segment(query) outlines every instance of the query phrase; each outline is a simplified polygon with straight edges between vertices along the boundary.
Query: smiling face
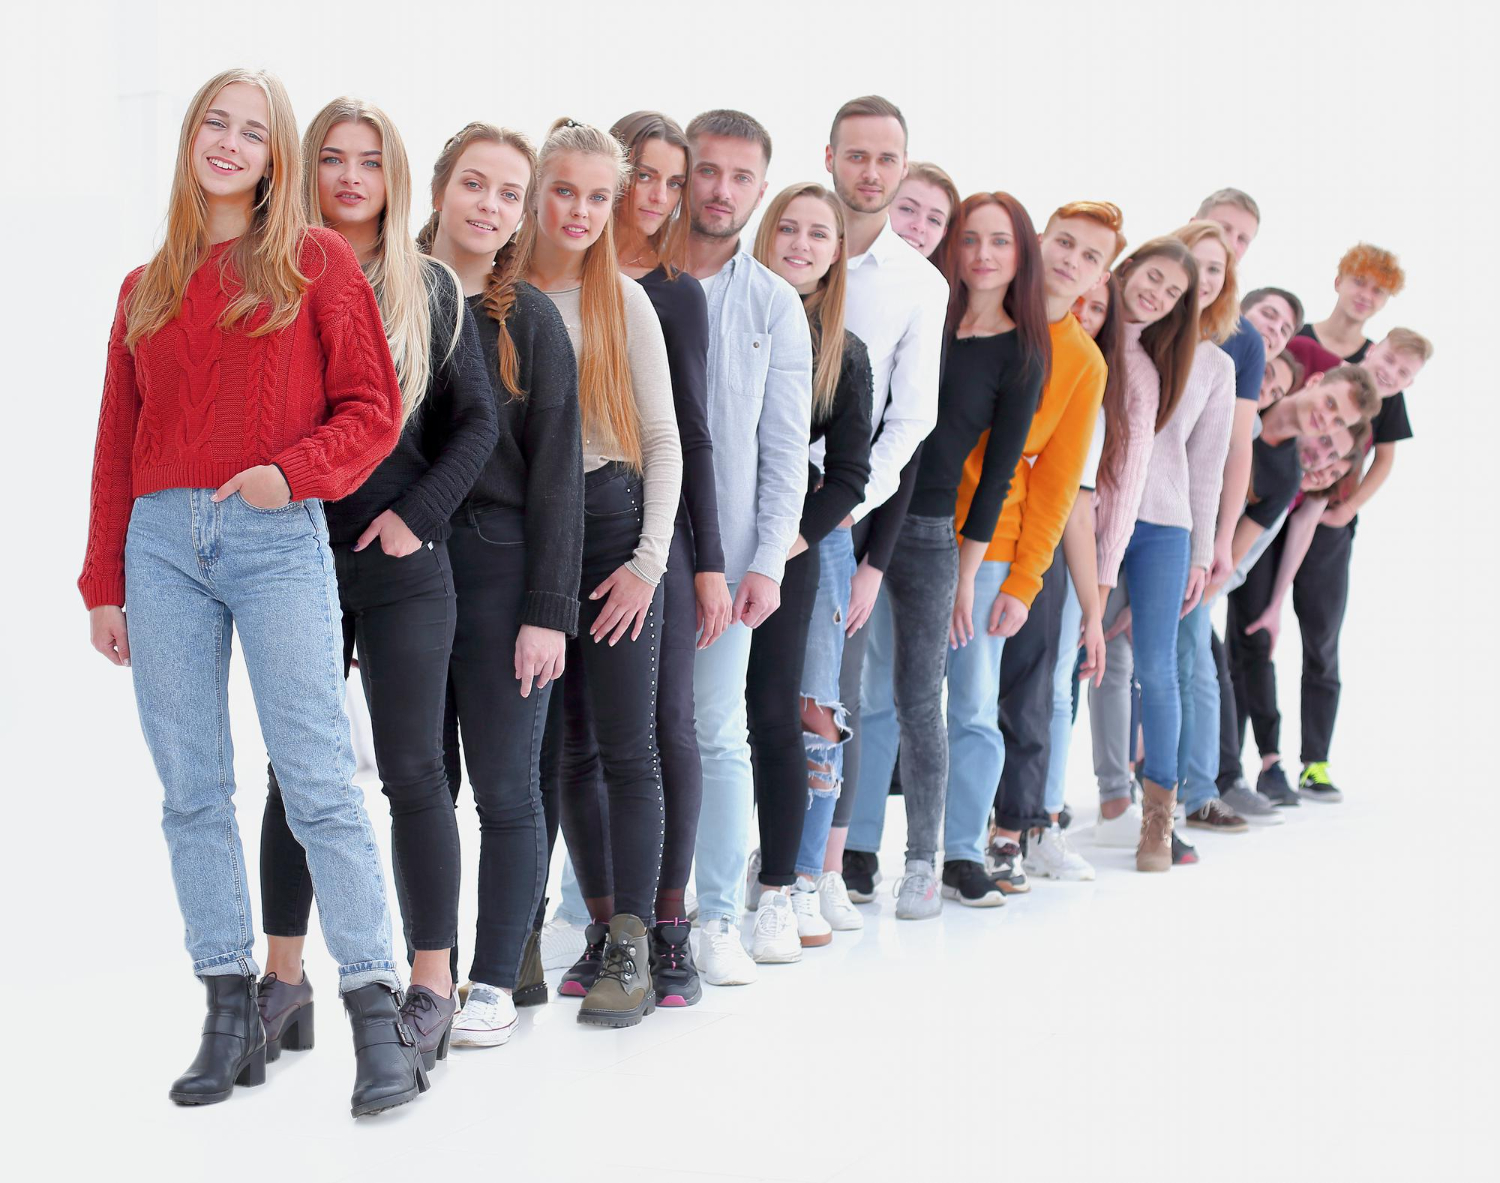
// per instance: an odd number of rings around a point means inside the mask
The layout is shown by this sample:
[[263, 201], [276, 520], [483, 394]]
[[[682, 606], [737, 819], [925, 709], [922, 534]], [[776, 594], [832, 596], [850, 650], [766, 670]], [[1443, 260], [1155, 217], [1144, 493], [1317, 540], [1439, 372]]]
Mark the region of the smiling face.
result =
[[1213, 222], [1223, 230], [1237, 261], [1241, 260], [1258, 233], [1259, 222], [1253, 215], [1238, 206], [1226, 203], [1211, 207], [1201, 215], [1201, 220]]
[[694, 143], [695, 163], [691, 180], [692, 231], [709, 238], [730, 239], [738, 236], [759, 204], [766, 188], [765, 175], [767, 164], [764, 152], [758, 143], [734, 137], [703, 134]]
[[[1317, 437], [1332, 432], [1341, 432], [1346, 435], [1349, 427], [1363, 418], [1356, 403], [1352, 383], [1343, 379], [1328, 382], [1324, 374], [1317, 374], [1310, 378], [1302, 390], [1286, 401], [1294, 410], [1297, 434], [1306, 437]], [[1342, 447], [1335, 447], [1333, 454], [1347, 452], [1352, 445], [1352, 439], [1342, 441]]]
[[825, 165], [832, 176], [835, 193], [851, 209], [860, 213], [879, 213], [891, 204], [906, 173], [906, 135], [896, 117], [881, 115], [852, 115], [841, 120], [835, 130], [834, 142], [825, 150]]
[[1283, 354], [1268, 361], [1265, 368], [1258, 401], [1258, 410], [1265, 410], [1288, 395], [1294, 375], [1291, 365]]
[[1300, 488], [1307, 492], [1317, 492], [1330, 488], [1350, 472], [1353, 466], [1353, 461], [1345, 457], [1341, 456], [1314, 470], [1304, 469]]
[[439, 232], [456, 252], [492, 257], [510, 238], [523, 216], [531, 167], [525, 156], [511, 145], [481, 140], [470, 144], [461, 154], [439, 200]]
[[687, 154], [684, 149], [661, 139], [648, 139], [641, 146], [640, 155], [635, 167], [635, 177], [629, 192], [629, 213], [640, 234], [647, 238], [654, 236], [667, 222], [681, 201], [687, 185]]
[[1088, 217], [1054, 218], [1040, 238], [1040, 253], [1045, 293], [1049, 299], [1072, 302], [1085, 294], [1092, 294], [1099, 285], [1116, 247], [1115, 231]]
[[1284, 298], [1276, 295], [1266, 295], [1242, 314], [1252, 323], [1263, 340], [1268, 361], [1283, 352], [1296, 327], [1296, 319], [1292, 307]]
[[1353, 437], [1347, 428], [1340, 427], [1317, 435], [1304, 435], [1299, 437], [1298, 446], [1299, 464], [1305, 472], [1317, 471], [1335, 463], [1340, 457], [1347, 455], [1353, 446]]
[[891, 225], [898, 235], [926, 258], [930, 258], [942, 239], [953, 211], [947, 194], [941, 187], [909, 175], [899, 186], [890, 214]]
[[335, 228], [346, 228], [378, 220], [385, 207], [386, 197], [381, 138], [375, 128], [362, 121], [344, 121], [331, 127], [317, 156], [316, 173], [319, 206], [324, 222]]
[[1130, 270], [1122, 285], [1121, 310], [1127, 321], [1146, 324], [1155, 323], [1169, 314], [1189, 289], [1189, 277], [1185, 268], [1172, 258], [1162, 255], [1153, 255], [1136, 263]]
[[224, 86], [212, 100], [194, 137], [192, 148], [192, 172], [210, 200], [248, 199], [252, 196], [258, 183], [269, 174], [270, 160], [269, 108], [265, 93], [258, 86], [236, 81]]
[[537, 195], [538, 232], [560, 249], [582, 253], [597, 241], [607, 224], [613, 208], [618, 174], [617, 164], [605, 156], [574, 151], [558, 152], [547, 161], [546, 171], [539, 181]]
[[1211, 237], [1205, 237], [1190, 249], [1198, 264], [1199, 276], [1198, 299], [1200, 309], [1206, 309], [1218, 298], [1224, 287], [1227, 269], [1227, 253], [1222, 243]]
[[1334, 284], [1338, 297], [1337, 306], [1340, 312], [1353, 321], [1362, 323], [1377, 313], [1385, 306], [1390, 293], [1371, 279], [1361, 275], [1350, 274], [1338, 278]]
[[1420, 355], [1408, 351], [1395, 349], [1386, 338], [1370, 348], [1361, 364], [1374, 380], [1378, 393], [1384, 399], [1408, 388], [1426, 363]]
[[1014, 227], [1009, 213], [999, 204], [989, 203], [974, 209], [963, 221], [958, 230], [957, 245], [958, 274], [961, 282], [972, 292], [1006, 288], [1014, 278], [1018, 264]]
[[1072, 311], [1090, 337], [1096, 339], [1107, 317], [1110, 297], [1110, 289], [1107, 282], [1101, 282], [1098, 286], [1078, 298], [1073, 306]]
[[814, 196], [805, 194], [791, 199], [777, 224], [767, 265], [803, 295], [812, 294], [839, 255], [839, 243], [835, 214], [826, 201]]

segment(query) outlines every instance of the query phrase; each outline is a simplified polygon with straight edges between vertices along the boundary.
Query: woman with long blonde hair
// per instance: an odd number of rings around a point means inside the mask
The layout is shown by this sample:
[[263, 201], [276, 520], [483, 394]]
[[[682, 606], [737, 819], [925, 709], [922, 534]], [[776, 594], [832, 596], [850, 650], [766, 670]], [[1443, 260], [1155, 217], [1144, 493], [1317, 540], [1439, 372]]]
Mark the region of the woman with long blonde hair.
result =
[[254, 689], [261, 732], [280, 776], [289, 827], [306, 854], [326, 941], [340, 969], [340, 992], [355, 1031], [356, 1077], [351, 1110], [358, 1117], [414, 1100], [428, 1085], [424, 1064], [398, 1011], [399, 990], [376, 840], [352, 779], [355, 764], [346, 715], [337, 587], [324, 503], [358, 488], [398, 441], [402, 397], [374, 294], [345, 238], [306, 222], [294, 114], [281, 81], [263, 72], [230, 69], [200, 88], [183, 121], [164, 244], [123, 286], [111, 337], [95, 458], [88, 547], [79, 587], [90, 610], [93, 645], [116, 664], [131, 665], [143, 731], [165, 791], [163, 823], [194, 971], [205, 983], [209, 1008], [196, 1058], [168, 1095], [180, 1105], [211, 1104], [264, 1079], [268, 1040], [259, 1010], [249, 893], [232, 802], [234, 776], [228, 714], [228, 673], [232, 636], [238, 633]]
[[[377, 768], [390, 803], [394, 868], [412, 970], [402, 1012], [429, 1069], [447, 1054], [451, 1021], [456, 1009], [449, 957], [456, 943], [460, 860], [458, 829], [444, 770], [442, 728], [457, 605], [447, 547], [451, 517], [475, 481], [498, 436], [498, 414], [474, 316], [464, 305], [456, 276], [446, 265], [420, 254], [408, 232], [412, 184], [404, 145], [393, 123], [378, 107], [342, 97], [328, 104], [310, 123], [302, 140], [306, 209], [310, 222], [335, 229], [350, 242], [375, 293], [402, 392], [404, 429], [395, 449], [355, 493], [326, 507], [342, 612], [346, 675], [355, 647], [374, 734]], [[301, 970], [311, 902], [305, 855], [290, 828], [274, 767], [261, 831], [262, 903], [269, 948], [259, 1001], [272, 1052], [312, 1045], [312, 989]]]
[[604, 864], [574, 858], [573, 866], [591, 916], [584, 955], [564, 979], [563, 993], [584, 995], [579, 1021], [614, 1026], [635, 1025], [657, 1005], [648, 961], [663, 842], [663, 795], [656, 729], [657, 664], [660, 640], [661, 593], [681, 490], [682, 460], [665, 342], [652, 302], [638, 283], [621, 273], [611, 224], [628, 165], [621, 142], [601, 130], [566, 118], [555, 122], [537, 156], [537, 181], [518, 245], [517, 269], [558, 307], [577, 358], [585, 483], [580, 635], [570, 643], [561, 701], [552, 707], [547, 740], [557, 749], [561, 821], [573, 854], [590, 849], [586, 828], [597, 816], [596, 787], [602, 775], [609, 809], [608, 847], [615, 883], [607, 884]]

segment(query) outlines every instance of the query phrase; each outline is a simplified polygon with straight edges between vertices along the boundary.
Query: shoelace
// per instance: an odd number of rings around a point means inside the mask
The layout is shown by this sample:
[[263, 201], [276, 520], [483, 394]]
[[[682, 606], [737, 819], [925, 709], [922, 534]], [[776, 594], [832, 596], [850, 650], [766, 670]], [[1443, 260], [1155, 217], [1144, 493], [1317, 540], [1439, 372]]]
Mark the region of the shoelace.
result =
[[628, 979], [634, 977], [637, 971], [633, 953], [633, 946], [625, 942], [616, 942], [608, 947], [604, 957], [604, 965], [599, 974], [597, 981], [601, 982], [606, 979], [614, 980], [624, 989], [630, 989]]
[[494, 1017], [493, 1013], [499, 1006], [499, 992], [485, 988], [475, 987], [470, 990], [468, 999], [463, 1008], [469, 1017], [487, 1020]]
[[662, 940], [658, 940], [659, 948], [657, 954], [657, 972], [675, 973], [684, 970], [681, 946]]
[[932, 890], [931, 885], [934, 877], [926, 871], [919, 871], [905, 874], [897, 881], [893, 889], [893, 894], [899, 899], [904, 889], [906, 883], [910, 880], [927, 880], [929, 885], [922, 895], [931, 894]]
[[1327, 770], [1328, 766], [1327, 762], [1314, 762], [1304, 768], [1301, 778], [1302, 784], [1316, 784], [1322, 786], [1326, 786], [1332, 783]]
[[781, 926], [782, 918], [779, 913], [779, 909], [773, 903], [765, 907], [759, 909], [757, 913], [756, 928], [757, 932], [764, 932], [768, 935], [774, 935], [774, 931]]

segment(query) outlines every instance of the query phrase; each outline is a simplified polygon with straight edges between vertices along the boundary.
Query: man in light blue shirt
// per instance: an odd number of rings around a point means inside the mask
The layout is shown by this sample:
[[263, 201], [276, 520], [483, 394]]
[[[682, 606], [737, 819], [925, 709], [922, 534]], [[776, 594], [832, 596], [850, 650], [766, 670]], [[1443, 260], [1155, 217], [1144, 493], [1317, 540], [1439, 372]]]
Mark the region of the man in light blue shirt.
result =
[[738, 937], [754, 798], [745, 695], [752, 631], [780, 606], [780, 583], [789, 550], [797, 536], [806, 490], [811, 407], [812, 354], [807, 318], [795, 289], [754, 259], [741, 241], [741, 233], [763, 196], [772, 143], [763, 126], [741, 111], [717, 110], [697, 116], [686, 129], [694, 153], [689, 271], [702, 283], [709, 307], [708, 406], [726, 577], [735, 597], [731, 624], [713, 644], [697, 653], [694, 680], [696, 727], [703, 767], [703, 798], [695, 854], [695, 873], [701, 925], [700, 971], [709, 984], [734, 985], [755, 981], [756, 967]]

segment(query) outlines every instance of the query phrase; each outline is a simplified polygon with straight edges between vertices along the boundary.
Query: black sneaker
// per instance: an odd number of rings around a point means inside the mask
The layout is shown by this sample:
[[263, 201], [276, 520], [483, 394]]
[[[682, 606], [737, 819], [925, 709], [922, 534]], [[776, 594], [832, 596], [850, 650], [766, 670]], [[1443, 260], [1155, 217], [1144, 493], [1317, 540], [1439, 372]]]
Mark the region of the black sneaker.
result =
[[1173, 865], [1191, 865], [1200, 862], [1200, 857], [1195, 847], [1191, 845], [1181, 838], [1174, 829], [1171, 839], [1172, 861]]
[[689, 936], [692, 928], [686, 921], [670, 922], [656, 924], [651, 931], [651, 967], [658, 1007], [681, 1007], [695, 1005], [701, 998], [702, 992], [699, 976], [694, 963]]
[[878, 856], [872, 853], [845, 849], [843, 857], [843, 877], [851, 900], [856, 903], [869, 903], [875, 899], [875, 888], [881, 881], [878, 865]]
[[1024, 870], [1022, 850], [1018, 844], [1007, 839], [997, 837], [992, 838], [986, 850], [985, 872], [1004, 895], [1029, 893], [1030, 889]]
[[1261, 772], [1257, 781], [1256, 790], [1268, 798], [1278, 807], [1296, 807], [1300, 805], [1300, 797], [1297, 791], [1291, 787], [1279, 760], [1269, 768]]
[[560, 995], [583, 998], [592, 989], [603, 966], [604, 955], [610, 929], [605, 924], [589, 923], [585, 930], [586, 945], [583, 953], [569, 970], [562, 977], [558, 991]]
[[1327, 770], [1327, 761], [1308, 764], [1304, 769], [1299, 780], [1298, 792], [1310, 800], [1326, 803], [1339, 803], [1343, 799], [1341, 790], [1332, 782]]
[[956, 900], [967, 907], [996, 907], [1004, 904], [1003, 894], [995, 881], [986, 875], [983, 865], [970, 860], [956, 860], [943, 864], [941, 893], [944, 898]]

